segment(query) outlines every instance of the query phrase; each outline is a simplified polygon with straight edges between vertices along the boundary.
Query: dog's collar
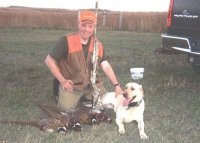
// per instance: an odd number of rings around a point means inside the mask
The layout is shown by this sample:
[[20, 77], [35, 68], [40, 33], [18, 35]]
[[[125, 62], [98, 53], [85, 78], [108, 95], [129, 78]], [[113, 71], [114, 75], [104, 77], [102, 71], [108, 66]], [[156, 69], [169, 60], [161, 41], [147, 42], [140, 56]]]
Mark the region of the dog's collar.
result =
[[129, 103], [128, 106], [127, 110], [132, 107], [134, 107], [138, 106], [142, 103], [143, 99], [139, 100], [141, 101], [133, 102]]

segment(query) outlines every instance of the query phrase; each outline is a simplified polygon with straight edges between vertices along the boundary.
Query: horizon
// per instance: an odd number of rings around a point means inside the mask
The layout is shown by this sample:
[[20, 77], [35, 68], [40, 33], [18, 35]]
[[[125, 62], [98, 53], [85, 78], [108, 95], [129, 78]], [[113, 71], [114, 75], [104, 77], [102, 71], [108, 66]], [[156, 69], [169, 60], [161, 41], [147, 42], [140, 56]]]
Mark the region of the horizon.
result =
[[[26, 9], [30, 9], [31, 11], [31, 9], [40, 10], [40, 9], [43, 10], [61, 10], [66, 11], [64, 10], [69, 11], [73, 11], [84, 10], [84, 8], [82, 9], [76, 9], [62, 8], [48, 8], [34, 7], [22, 6], [18, 6], [13, 5], [5, 7], [0, 6], [0, 8], [14, 8], [12, 9], [16, 8], [17, 10], [17, 8], [21, 9], [19, 8], [24, 9], [22, 8]], [[166, 12], [168, 11], [125, 11], [115, 10], [103, 9], [99, 8], [98, 11], [105, 11], [110, 12], [108, 11], [113, 12], [130, 12], [130, 13], [132, 12], [141, 13], [139, 12], [144, 13], [150, 13], [148, 12], [152, 13], [151, 12], [155, 13], [153, 12], [157, 13], [157, 12], [159, 13]], [[95, 10], [95, 8], [88, 8], [88, 9], [93, 10]], [[87, 11], [87, 8], [85, 8], [86, 9]]]
[[[98, 8], [103, 10], [118, 11], [137, 12], [167, 12], [168, 10], [169, 4], [169, 0], [150, 0], [152, 1], [144, 0], [137, 1], [135, 0], [98, 0]], [[16, 1], [10, 0], [4, 0], [0, 3], [0, 7], [18, 7], [37, 8], [57, 9], [80, 10], [78, 9], [93, 9], [95, 8], [95, 4], [97, 0], [72, 0], [74, 1], [68, 0], [50, 0], [52, 1], [44, 0], [14, 0]]]

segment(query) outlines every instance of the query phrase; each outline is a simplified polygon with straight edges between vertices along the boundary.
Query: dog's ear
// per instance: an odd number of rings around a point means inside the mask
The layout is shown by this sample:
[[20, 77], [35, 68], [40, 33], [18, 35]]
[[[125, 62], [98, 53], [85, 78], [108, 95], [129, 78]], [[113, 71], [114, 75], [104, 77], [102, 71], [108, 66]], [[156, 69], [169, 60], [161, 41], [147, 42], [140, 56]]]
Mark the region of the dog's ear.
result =
[[140, 86], [140, 90], [144, 98], [144, 92], [141, 84]]

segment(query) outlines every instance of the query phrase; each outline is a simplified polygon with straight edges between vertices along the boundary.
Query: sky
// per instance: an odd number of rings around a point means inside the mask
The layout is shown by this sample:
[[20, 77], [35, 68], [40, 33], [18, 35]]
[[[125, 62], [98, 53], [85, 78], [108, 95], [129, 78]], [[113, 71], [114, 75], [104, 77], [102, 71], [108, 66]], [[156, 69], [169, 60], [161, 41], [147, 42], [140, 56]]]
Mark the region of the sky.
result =
[[155, 12], [160, 11], [168, 11], [169, 3], [170, 0], [4, 0], [0, 0], [0, 7], [19, 6], [29, 7], [42, 8], [47, 8], [66, 9], [73, 9], [75, 10], [80, 9], [95, 8], [95, 5], [96, 1], [98, 1], [98, 6], [100, 9], [104, 9], [118, 11], [146, 11], [144, 12], [153, 11]]

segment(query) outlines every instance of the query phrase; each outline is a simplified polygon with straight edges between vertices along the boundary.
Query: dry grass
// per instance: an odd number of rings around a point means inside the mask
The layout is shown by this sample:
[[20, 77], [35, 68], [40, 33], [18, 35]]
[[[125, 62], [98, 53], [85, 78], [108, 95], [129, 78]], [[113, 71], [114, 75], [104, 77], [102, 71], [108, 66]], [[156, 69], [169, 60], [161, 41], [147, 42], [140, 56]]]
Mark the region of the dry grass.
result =
[[[8, 8], [0, 8], [0, 27], [22, 27], [43, 28], [66, 29], [76, 29], [77, 25], [77, 19], [78, 11], [65, 10], [61, 9], [40, 9], [26, 8], [14, 7], [10, 7]], [[168, 13], [160, 12], [162, 13], [156, 12], [148, 13], [142, 12], [144, 13], [124, 12], [122, 14], [122, 19], [121, 28], [119, 28], [120, 18], [120, 12], [112, 11], [106, 11], [105, 15], [104, 15], [103, 11], [99, 10], [98, 19], [98, 25], [99, 29], [106, 30], [116, 30], [139, 31], [159, 32], [167, 30], [166, 29], [166, 14]], [[103, 17], [105, 16], [105, 25], [103, 25]]]
[[[160, 34], [152, 33], [144, 33], [117, 31], [104, 32], [98, 32], [99, 38], [103, 41], [106, 52], [106, 56], [111, 63], [123, 87], [128, 82], [133, 81], [130, 77], [129, 68], [136, 66], [141, 66], [145, 68], [144, 79], [136, 81], [144, 86], [146, 109], [144, 115], [145, 128], [146, 132], [149, 137], [148, 143], [197, 143], [200, 139], [199, 133], [200, 129], [200, 95], [200, 77], [194, 74], [191, 67], [187, 62], [187, 56], [182, 54], [174, 55], [154, 55], [153, 51], [161, 46], [161, 39]], [[62, 35], [66, 34], [66, 31], [62, 30], [26, 29], [12, 29], [0, 29], [0, 94], [1, 98], [0, 103], [0, 119], [14, 119], [23, 120], [40, 119], [46, 116], [38, 107], [34, 105], [33, 100], [38, 100], [55, 104], [52, 95], [52, 76], [44, 63], [44, 60], [49, 50], [54, 46], [57, 39]], [[4, 125], [0, 124], [0, 140], [6, 140], [10, 143], [103, 143], [124, 143], [141, 142], [137, 127], [137, 123], [126, 124], [127, 135], [119, 136], [117, 132], [117, 127], [115, 123], [111, 124], [101, 124], [97, 126], [84, 126], [83, 131], [79, 133], [75, 132], [70, 132], [64, 136], [53, 133], [44, 133], [33, 127], [23, 127], [15, 125]], [[113, 90], [112, 86], [108, 80], [104, 78], [106, 89]], [[113, 112], [109, 111], [114, 118]]]
[[72, 29], [77, 26], [77, 11], [60, 10], [46, 9], [40, 9], [22, 8], [18, 8], [12, 7], [10, 8], [0, 8], [0, 27], [26, 27], [39, 28], [43, 28], [66, 29]]

